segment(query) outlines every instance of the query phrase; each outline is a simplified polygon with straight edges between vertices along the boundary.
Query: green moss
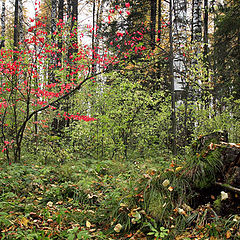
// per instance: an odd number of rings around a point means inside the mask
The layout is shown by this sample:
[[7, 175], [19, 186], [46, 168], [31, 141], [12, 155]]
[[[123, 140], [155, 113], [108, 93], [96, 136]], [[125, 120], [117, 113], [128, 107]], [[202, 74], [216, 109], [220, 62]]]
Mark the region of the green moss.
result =
[[222, 207], [221, 202], [221, 200], [219, 196], [213, 203], [213, 206], [217, 213], [219, 214], [221, 210], [221, 205]]

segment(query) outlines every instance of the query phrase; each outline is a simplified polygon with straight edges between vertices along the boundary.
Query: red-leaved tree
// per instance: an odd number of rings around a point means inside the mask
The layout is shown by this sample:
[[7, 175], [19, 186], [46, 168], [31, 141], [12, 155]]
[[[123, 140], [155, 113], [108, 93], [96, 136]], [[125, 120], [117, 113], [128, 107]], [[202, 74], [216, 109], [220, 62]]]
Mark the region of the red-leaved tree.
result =
[[[43, 122], [39, 122], [37, 116], [44, 115], [44, 111], [53, 111], [57, 117], [68, 119], [88, 121], [94, 121], [95, 119], [89, 116], [83, 116], [78, 113], [65, 112], [61, 115], [57, 109], [63, 100], [68, 98], [79, 91], [86, 82], [93, 81], [99, 75], [111, 70], [113, 65], [119, 63], [121, 59], [125, 60], [129, 50], [133, 52], [136, 51], [135, 41], [124, 41], [124, 36], [129, 33], [116, 33], [116, 38], [112, 41], [117, 41], [117, 51], [110, 51], [106, 49], [102, 49], [98, 46], [93, 49], [88, 45], [83, 45], [81, 39], [84, 35], [78, 31], [77, 23], [69, 28], [69, 24], [61, 19], [57, 22], [55, 30], [49, 33], [45, 25], [43, 16], [39, 21], [37, 14], [35, 19], [31, 19], [32, 26], [28, 28], [28, 31], [22, 41], [10, 48], [1, 48], [0, 59], [0, 77], [1, 81], [0, 92], [0, 137], [2, 145], [2, 151], [5, 155], [10, 163], [19, 161], [21, 156], [21, 147], [24, 140], [24, 135], [26, 128], [33, 128], [38, 124], [44, 124]], [[98, 64], [98, 71], [92, 71], [92, 66]], [[88, 31], [91, 32], [98, 26], [92, 26]], [[124, 44], [124, 51], [120, 50], [120, 44]], [[143, 47], [141, 45], [138, 50], [141, 51]], [[106, 18], [110, 21], [111, 15]], [[74, 16], [70, 23], [72, 24], [74, 20]], [[119, 9], [121, 16], [123, 11]], [[129, 14], [128, 10], [125, 14]]]

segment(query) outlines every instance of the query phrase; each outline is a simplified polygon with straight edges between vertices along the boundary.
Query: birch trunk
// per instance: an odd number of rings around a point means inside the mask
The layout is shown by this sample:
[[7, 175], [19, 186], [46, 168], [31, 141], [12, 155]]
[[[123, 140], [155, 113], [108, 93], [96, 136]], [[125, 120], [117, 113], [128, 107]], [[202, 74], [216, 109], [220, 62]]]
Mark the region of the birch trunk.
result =
[[171, 84], [171, 117], [172, 127], [171, 131], [172, 135], [171, 137], [172, 149], [173, 154], [175, 155], [177, 154], [176, 137], [177, 137], [176, 132], [177, 128], [176, 123], [176, 110], [175, 101], [176, 103], [175, 86], [174, 72], [173, 63], [173, 10], [173, 3], [172, 1], [174, 0], [170, 0], [169, 9], [169, 39], [170, 45], [169, 64], [169, 80]]
[[201, 42], [202, 36], [202, 20], [201, 18], [202, 0], [193, 0], [193, 4], [192, 4], [193, 9], [192, 14], [193, 12], [192, 21], [192, 41]]
[[19, 0], [19, 40], [22, 44], [24, 37], [24, 26], [23, 11], [23, 4], [22, 0]]
[[[57, 0], [52, 0], [51, 3], [52, 7], [51, 12], [51, 34], [52, 44], [55, 43], [55, 37], [54, 33], [56, 30], [56, 24], [57, 8]], [[54, 50], [51, 54], [50, 59], [50, 64], [54, 66], [50, 71], [49, 73], [50, 77], [50, 82], [54, 83], [55, 81], [55, 74], [54, 72], [56, 64], [56, 53]]]
[[51, 32], [53, 37], [53, 32], [57, 31], [56, 30], [56, 24], [57, 8], [57, 4], [56, 0], [52, 0], [51, 2], [52, 6], [51, 15]]
[[187, 14], [187, 1], [185, 0], [173, 0], [173, 41], [174, 47], [173, 45], [174, 50], [173, 55], [173, 62], [174, 84], [174, 90], [176, 91], [180, 91], [184, 90], [185, 84], [184, 77], [186, 68], [185, 67], [185, 63], [184, 50], [186, 43], [187, 36], [186, 32], [187, 22], [186, 18]]

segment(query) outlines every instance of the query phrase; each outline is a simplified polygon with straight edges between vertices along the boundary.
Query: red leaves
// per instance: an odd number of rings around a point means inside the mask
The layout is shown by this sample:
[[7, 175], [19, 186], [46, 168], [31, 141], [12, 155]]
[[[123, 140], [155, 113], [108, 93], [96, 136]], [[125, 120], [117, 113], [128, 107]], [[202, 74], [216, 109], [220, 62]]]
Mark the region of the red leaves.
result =
[[[128, 31], [120, 31], [110, 40], [111, 52], [104, 46], [100, 46], [92, 48], [87, 44], [79, 44], [74, 40], [78, 37], [83, 38], [85, 33], [79, 33], [76, 27], [73, 31], [69, 31], [69, 27], [60, 19], [56, 26], [56, 30], [53, 34], [57, 37], [50, 36], [46, 28], [46, 24], [38, 19], [30, 19], [31, 24], [22, 45], [18, 48], [22, 50], [1, 49], [0, 64], [1, 73], [4, 80], [0, 89], [0, 93], [3, 96], [0, 103], [2, 113], [10, 114], [14, 105], [20, 113], [20, 121], [18, 126], [30, 120], [27, 116], [32, 116], [39, 111], [47, 110], [48, 112], [56, 110], [56, 103], [81, 87], [81, 82], [89, 81], [92, 85], [96, 80], [96, 76], [90, 76], [92, 64], [96, 64], [101, 69], [107, 69], [109, 65], [118, 64], [122, 58], [128, 58], [133, 53], [139, 54], [146, 49], [142, 42], [144, 32], [140, 30], [133, 33], [128, 33]], [[117, 4], [110, 12], [109, 16], [106, 17], [110, 23], [119, 14], [130, 15], [130, 11], [125, 10], [130, 7], [130, 3], [126, 2], [125, 5], [121, 3], [122, 10]], [[95, 118], [78, 114], [65, 113], [57, 116], [67, 119], [76, 120], [82, 120], [87, 122], [96, 120]], [[87, 34], [94, 31], [96, 39], [98, 37], [97, 33], [98, 26], [91, 26], [86, 26]], [[16, 93], [16, 97], [11, 103], [4, 100], [9, 98]], [[6, 121], [1, 124], [6, 127]], [[54, 80], [50, 73], [54, 73]], [[111, 51], [115, 47], [117, 51]], [[43, 127], [49, 127], [45, 123]], [[121, 58], [119, 61], [118, 54]], [[38, 9], [38, 2], [36, 6]]]
[[119, 32], [117, 32], [117, 36], [120, 37], [118, 36], [123, 37], [124, 34]]
[[64, 111], [63, 118], [64, 116], [67, 121], [67, 119], [80, 120], [78, 121], [82, 120], [86, 122], [93, 121], [95, 121], [98, 120], [92, 117], [87, 116], [79, 115], [79, 113], [75, 114], [69, 114], [65, 112]]

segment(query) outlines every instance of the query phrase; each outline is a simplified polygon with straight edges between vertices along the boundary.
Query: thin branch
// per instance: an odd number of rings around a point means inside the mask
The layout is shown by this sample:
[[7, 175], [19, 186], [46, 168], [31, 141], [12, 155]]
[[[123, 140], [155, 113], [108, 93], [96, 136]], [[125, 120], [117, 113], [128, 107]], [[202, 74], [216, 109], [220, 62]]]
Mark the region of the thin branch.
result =
[[234, 192], [240, 193], [240, 189], [232, 186], [231, 185], [218, 182], [214, 182], [216, 183], [214, 184], [227, 189]]

